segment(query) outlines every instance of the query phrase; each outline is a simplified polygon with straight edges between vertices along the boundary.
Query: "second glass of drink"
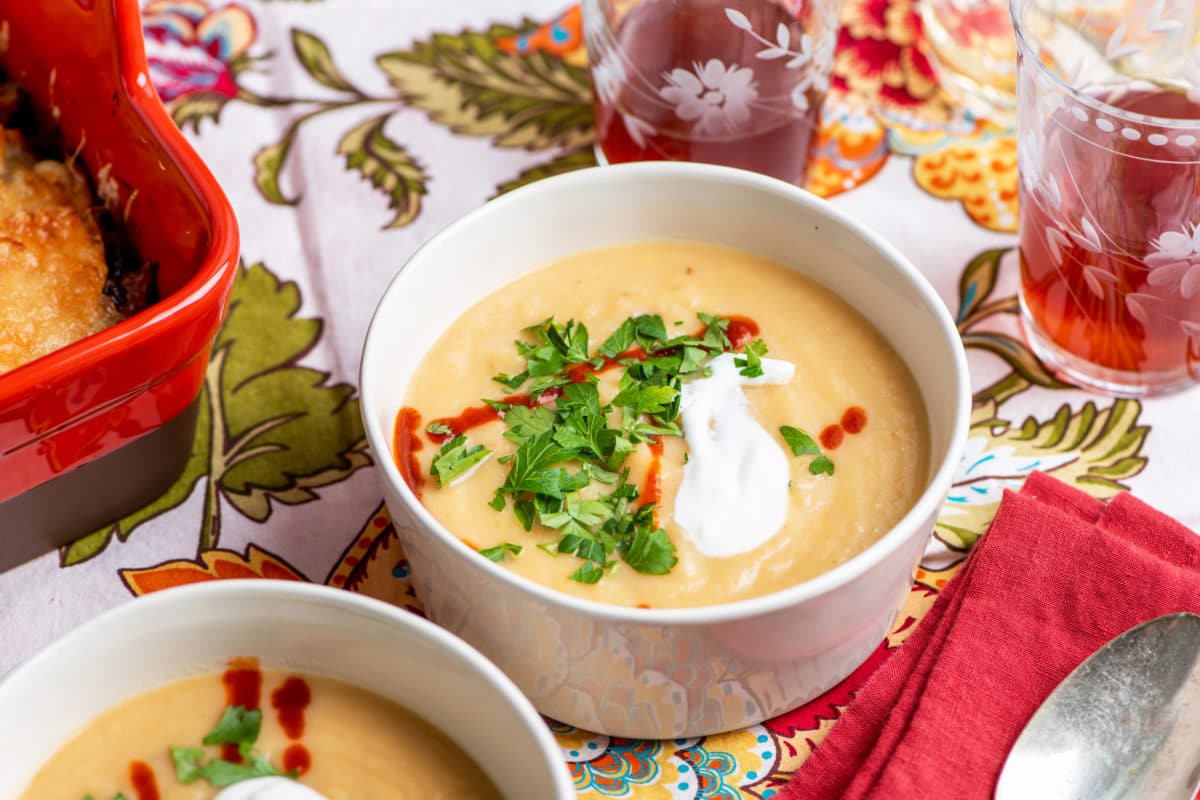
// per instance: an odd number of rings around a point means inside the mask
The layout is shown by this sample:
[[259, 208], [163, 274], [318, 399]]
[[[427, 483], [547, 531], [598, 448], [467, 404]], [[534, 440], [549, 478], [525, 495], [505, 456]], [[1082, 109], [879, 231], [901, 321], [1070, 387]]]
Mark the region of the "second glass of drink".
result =
[[686, 160], [721, 164], [749, 169], [801, 185], [815, 138], [821, 105], [830, 84], [841, 0], [583, 0], [584, 25], [594, 91], [598, 155], [610, 163], [643, 160]]

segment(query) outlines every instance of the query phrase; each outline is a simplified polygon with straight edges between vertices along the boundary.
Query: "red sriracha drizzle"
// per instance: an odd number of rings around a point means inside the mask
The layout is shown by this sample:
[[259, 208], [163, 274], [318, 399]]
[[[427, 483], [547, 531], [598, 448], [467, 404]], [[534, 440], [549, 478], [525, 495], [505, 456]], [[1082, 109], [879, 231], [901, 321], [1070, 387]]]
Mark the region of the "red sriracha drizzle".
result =
[[143, 761], [132, 761], [129, 767], [129, 779], [133, 787], [138, 800], [159, 800], [159, 792], [156, 781], [155, 771]]
[[850, 406], [844, 411], [840, 423], [835, 423], [828, 426], [822, 431], [819, 438], [825, 450], [834, 450], [842, 444], [845, 434], [859, 434], [867, 425], [867, 415], [865, 410], [858, 406]]
[[[250, 710], [256, 710], [260, 707], [262, 684], [262, 674], [256, 659], [232, 659], [222, 679], [226, 692], [226, 705], [233, 707], [240, 706]], [[242, 760], [237, 743], [222, 744], [221, 756], [224, 760], [241, 764]]]
[[[271, 694], [271, 704], [277, 711], [277, 717], [281, 728], [288, 737], [293, 740], [299, 739], [303, 735], [305, 726], [305, 710], [311, 702], [311, 691], [306, 681], [298, 676], [291, 676], [277, 689]], [[302, 775], [311, 765], [311, 756], [302, 744], [297, 743], [289, 746], [283, 754], [283, 768], [288, 771], [296, 770]]]

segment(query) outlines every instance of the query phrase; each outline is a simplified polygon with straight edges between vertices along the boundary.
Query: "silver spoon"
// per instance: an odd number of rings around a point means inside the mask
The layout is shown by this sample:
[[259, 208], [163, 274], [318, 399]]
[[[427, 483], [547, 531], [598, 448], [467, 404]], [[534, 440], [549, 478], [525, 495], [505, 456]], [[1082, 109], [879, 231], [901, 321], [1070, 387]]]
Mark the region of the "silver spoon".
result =
[[1200, 782], [1200, 616], [1180, 612], [1151, 620], [1123, 632], [1084, 661], [1058, 685], [1025, 726], [1006, 759], [995, 792], [995, 800], [1115, 800], [1119, 798], [1192, 799]]

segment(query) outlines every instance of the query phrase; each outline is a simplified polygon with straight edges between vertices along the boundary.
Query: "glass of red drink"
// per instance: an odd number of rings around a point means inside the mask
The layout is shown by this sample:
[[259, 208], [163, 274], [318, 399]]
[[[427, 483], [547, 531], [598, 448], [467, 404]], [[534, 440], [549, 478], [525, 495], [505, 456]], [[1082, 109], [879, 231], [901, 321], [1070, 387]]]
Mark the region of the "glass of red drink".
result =
[[1019, 134], [1021, 315], [1025, 336], [1039, 357], [1064, 380], [1113, 395], [1158, 395], [1189, 386], [1200, 380], [1200, 48], [1196, 41], [1200, 0], [1124, 0], [1106, 3], [1011, 0], [1018, 45], [1018, 130]]
[[583, 0], [584, 26], [594, 92], [598, 156], [611, 163], [641, 160], [688, 160], [742, 167], [802, 185], [832, 67], [841, 0]]

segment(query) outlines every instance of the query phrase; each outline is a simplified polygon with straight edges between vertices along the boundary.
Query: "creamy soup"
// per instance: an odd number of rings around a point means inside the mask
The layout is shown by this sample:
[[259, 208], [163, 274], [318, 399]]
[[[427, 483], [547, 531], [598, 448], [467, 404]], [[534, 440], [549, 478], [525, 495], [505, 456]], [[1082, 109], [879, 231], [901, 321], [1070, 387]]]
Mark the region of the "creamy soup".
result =
[[[415, 715], [372, 693], [329, 678], [259, 668], [251, 662], [234, 663], [226, 672], [187, 678], [144, 693], [102, 714], [59, 751], [37, 774], [22, 800], [114, 800], [207, 800], [214, 798], [293, 800], [336, 800], [474, 798], [499, 800], [500, 795], [477, 765], [450, 740]], [[233, 706], [261, 707], [260, 731], [251, 743], [202, 744], [204, 737], [223, 730], [241, 743], [249, 739]], [[227, 776], [257, 765], [261, 776], [292, 771], [298, 779], [258, 777], [220, 788]], [[188, 783], [190, 771], [201, 773]]]
[[572, 595], [625, 606], [690, 607], [737, 600], [772, 593], [827, 571], [870, 546], [909, 510], [927, 483], [929, 430], [918, 388], [900, 358], [871, 324], [832, 292], [783, 266], [742, 252], [682, 242], [648, 242], [576, 254], [510, 283], [471, 308], [437, 341], [416, 370], [397, 418], [393, 457], [431, 514], [467, 544], [524, 577]]

